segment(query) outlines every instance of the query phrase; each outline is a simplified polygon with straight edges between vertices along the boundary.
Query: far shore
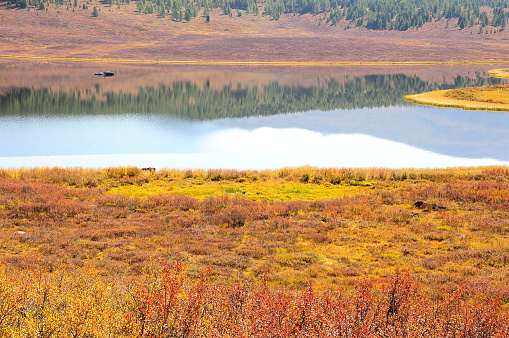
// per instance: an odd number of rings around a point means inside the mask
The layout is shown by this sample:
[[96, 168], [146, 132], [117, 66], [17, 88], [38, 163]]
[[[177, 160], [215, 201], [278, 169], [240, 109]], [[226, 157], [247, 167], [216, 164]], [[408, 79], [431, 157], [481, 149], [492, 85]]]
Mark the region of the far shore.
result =
[[[80, 62], [95, 63], [116, 63], [139, 64], [193, 65], [214, 65], [265, 66], [404, 66], [427, 65], [466, 65], [499, 64], [509, 64], [509, 60], [497, 60], [483, 61], [475, 60], [453, 61], [382, 61], [378, 62], [366, 61], [340, 61], [336, 62], [318, 61], [242, 61], [228, 60], [216, 61], [194, 60], [167, 60], [135, 59], [94, 58], [59, 57], [47, 56], [21, 55], [0, 55], [0, 59], [18, 59], [29, 60], [52, 61]], [[498, 77], [509, 77], [509, 73], [503, 73], [509, 71], [506, 69], [493, 70], [501, 73], [489, 73]]]

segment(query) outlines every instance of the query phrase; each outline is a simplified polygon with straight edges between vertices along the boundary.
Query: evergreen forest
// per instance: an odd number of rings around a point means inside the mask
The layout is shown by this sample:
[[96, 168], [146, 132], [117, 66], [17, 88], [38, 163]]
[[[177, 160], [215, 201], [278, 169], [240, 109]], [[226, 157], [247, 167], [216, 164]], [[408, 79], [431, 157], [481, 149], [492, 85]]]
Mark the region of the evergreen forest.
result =
[[[509, 19], [509, 0], [136, 0], [138, 14], [154, 15], [158, 19], [167, 17], [174, 21], [188, 22], [201, 15], [209, 22], [212, 9], [220, 9], [222, 15], [240, 16], [244, 14], [259, 15], [267, 15], [276, 21], [284, 14], [300, 15], [308, 13], [319, 16], [320, 20], [334, 26], [342, 20], [346, 20], [345, 28], [360, 26], [375, 30], [391, 30], [404, 31], [410, 29], [418, 29], [426, 23], [446, 19], [448, 24], [450, 19], [457, 19], [457, 26], [462, 29], [468, 26], [479, 26], [480, 32], [488, 25], [504, 30]], [[10, 7], [22, 9], [31, 7], [43, 11], [48, 5], [65, 6], [69, 9], [79, 7], [88, 10], [88, 2], [81, 4], [76, 0], [0, 0]], [[131, 0], [103, 0], [103, 4], [120, 6], [131, 2]], [[97, 7], [92, 16], [98, 16]]]

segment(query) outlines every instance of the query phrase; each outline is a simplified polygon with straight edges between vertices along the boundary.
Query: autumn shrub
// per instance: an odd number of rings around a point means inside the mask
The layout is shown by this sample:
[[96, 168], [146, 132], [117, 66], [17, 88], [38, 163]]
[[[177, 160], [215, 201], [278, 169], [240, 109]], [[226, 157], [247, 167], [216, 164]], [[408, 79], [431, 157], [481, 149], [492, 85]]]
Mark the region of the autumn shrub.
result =
[[212, 282], [213, 271], [209, 268], [204, 270], [199, 278], [191, 280], [184, 264], [177, 260], [161, 267], [147, 266], [136, 277], [116, 279], [103, 278], [85, 269], [69, 272], [58, 270], [51, 272], [42, 265], [21, 272], [2, 269], [0, 273], [0, 329], [1, 335], [60, 337], [110, 336], [123, 337], [366, 337], [453, 337], [505, 337], [509, 329], [508, 312], [497, 300], [486, 296], [482, 289], [476, 287], [460, 288], [454, 285], [445, 285], [443, 289], [430, 294], [407, 272], [397, 271], [389, 277], [376, 279], [362, 277], [353, 282], [353, 292], [346, 293], [339, 290], [331, 290], [325, 293], [317, 293], [311, 280], [301, 291], [269, 286], [267, 274], [260, 282], [246, 281], [235, 283]]
[[237, 249], [236, 253], [240, 255], [245, 256], [251, 257], [257, 259], [261, 259], [267, 255], [268, 254], [268, 250], [266, 248], [258, 246], [250, 245], [252, 246], [243, 246]]
[[[37, 327], [50, 336], [63, 337], [72, 336], [65, 325], [48, 321], [48, 332], [41, 326], [46, 315], [64, 321], [70, 303], [56, 301], [73, 297], [87, 304], [94, 315], [81, 312], [75, 315], [83, 324], [73, 324], [79, 337], [95, 323], [103, 323], [90, 332], [97, 337], [127, 337], [139, 335], [142, 325], [146, 328], [142, 336], [153, 337], [162, 332], [168, 336], [181, 335], [187, 324], [189, 337], [245, 337], [283, 334], [289, 337], [445, 337], [450, 336], [505, 337], [509, 297], [505, 283], [509, 267], [508, 241], [508, 176], [505, 168], [429, 169], [422, 170], [362, 169], [317, 169], [308, 167], [267, 171], [217, 171], [228, 184], [206, 179], [207, 171], [160, 170], [128, 176], [125, 168], [118, 170], [117, 177], [107, 177], [106, 170], [77, 170], [68, 175], [62, 170], [6, 171], [0, 181], [0, 260], [5, 266], [4, 285], [21, 285], [27, 289], [13, 288], [17, 293], [2, 292], [22, 309], [29, 304], [37, 304], [30, 320], [6, 315], [5, 324], [11, 336], [34, 336]], [[150, 295], [160, 294], [164, 263], [175, 259], [186, 265], [175, 311], [183, 314], [202, 271], [210, 265], [200, 316], [184, 324], [181, 314], [159, 327], [157, 309], [144, 322], [135, 316], [134, 290], [146, 290]], [[70, 185], [72, 176], [97, 177], [98, 187]], [[313, 191], [310, 200], [300, 199], [301, 195], [282, 196], [276, 193], [287, 188], [297, 191]], [[94, 293], [103, 294], [103, 308], [84, 290], [88, 282]], [[106, 308], [114, 312], [114, 322], [102, 317]], [[28, 291], [44, 279], [50, 287]], [[44, 311], [40, 310], [45, 289], [48, 296]], [[306, 173], [310, 179], [306, 184], [300, 180]], [[331, 185], [330, 178], [338, 178], [339, 184]], [[29, 298], [16, 299], [18, 293]]]
[[187, 211], [193, 209], [198, 209], [199, 205], [196, 199], [185, 196], [174, 195], [170, 195], [169, 198], [170, 205], [183, 211]]
[[123, 208], [132, 210], [136, 210], [140, 205], [140, 200], [137, 198], [127, 196], [119, 195], [104, 195], [98, 200], [98, 204], [104, 206]]
[[281, 229], [285, 229], [290, 227], [293, 223], [294, 222], [292, 222], [286, 218], [278, 216], [273, 218], [272, 218], [268, 221], [270, 225], [270, 228], [274, 230]]
[[327, 235], [325, 234], [313, 233], [315, 234], [310, 234], [305, 237], [308, 238], [315, 243], [320, 244], [328, 244], [332, 243], [332, 239]]

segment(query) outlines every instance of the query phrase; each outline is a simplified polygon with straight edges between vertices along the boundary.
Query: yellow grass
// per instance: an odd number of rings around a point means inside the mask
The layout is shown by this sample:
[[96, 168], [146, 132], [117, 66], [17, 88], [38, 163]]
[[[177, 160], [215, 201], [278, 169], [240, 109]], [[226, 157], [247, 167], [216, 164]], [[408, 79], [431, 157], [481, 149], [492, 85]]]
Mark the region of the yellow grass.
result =
[[486, 64], [491, 64], [495, 63], [502, 64], [509, 63], [509, 61], [504, 60], [478, 61], [416, 61], [372, 62], [326, 62], [304, 61], [228, 61], [230, 60], [214, 61], [182, 60], [159, 60], [125, 59], [99, 58], [86, 58], [64, 57], [37, 56], [31, 55], [0, 55], [0, 59], [20, 59], [33, 60], [56, 61], [87, 62], [122, 63], [149, 64], [168, 64], [197, 65], [242, 65], [287, 66], [353, 66], [360, 65], [373, 66], [396, 65], [403, 66], [407, 65], [411, 66], [418, 65], [463, 65]]
[[[148, 264], [167, 260], [177, 255], [186, 262], [195, 278], [209, 265], [214, 269], [214, 278], [221, 281], [234, 281], [246, 278], [256, 280], [265, 270], [270, 273], [270, 285], [284, 285], [299, 288], [312, 278], [317, 291], [348, 286], [353, 279], [363, 276], [386, 277], [398, 268], [407, 270], [426, 285], [436, 285], [442, 281], [488, 283], [496, 290], [509, 273], [509, 238], [506, 224], [509, 214], [506, 206], [509, 200], [509, 169], [505, 167], [430, 169], [351, 169], [285, 168], [272, 171], [199, 170], [187, 171], [161, 169], [152, 173], [133, 167], [97, 169], [51, 168], [0, 170], [0, 240], [4, 245], [0, 254], [0, 260], [23, 269], [35, 254], [58, 266], [80, 264], [105, 276], [137, 271]], [[227, 221], [236, 217], [244, 220], [242, 225], [232, 225]], [[414, 203], [421, 199], [427, 206], [419, 208]], [[174, 195], [183, 195], [194, 198], [180, 198]]]
[[177, 182], [157, 181], [150, 182], [142, 185], [118, 185], [109, 189], [109, 193], [137, 197], [156, 196], [160, 194], [172, 194], [183, 195], [203, 200], [210, 197], [217, 196], [239, 196], [258, 201], [265, 200], [287, 201], [288, 200], [318, 200], [338, 198], [357, 194], [366, 188], [364, 186], [349, 186], [328, 184], [318, 185], [309, 184], [281, 179], [272, 179], [270, 185], [265, 181], [254, 181], [248, 180], [240, 182], [232, 181], [224, 181], [216, 182], [198, 179]]
[[505, 78], [509, 78], [509, 69], [496, 69], [488, 71], [489, 74], [494, 76], [497, 77]]
[[501, 91], [502, 90], [498, 91], [484, 91], [477, 94], [477, 98], [478, 98], [482, 100], [491, 101], [489, 100], [501, 102], [506, 105], [508, 105], [509, 103], [509, 90]]
[[[418, 94], [405, 96], [405, 100], [423, 105], [428, 105], [440, 107], [457, 108], [468, 110], [481, 110], [504, 111], [509, 111], [509, 91], [502, 89], [483, 89], [483, 87], [473, 90], [474, 98], [464, 99], [459, 99], [452, 97], [448, 97], [447, 94], [451, 94], [454, 90], [445, 90], [429, 92]], [[498, 102], [483, 102], [483, 100], [492, 100]]]

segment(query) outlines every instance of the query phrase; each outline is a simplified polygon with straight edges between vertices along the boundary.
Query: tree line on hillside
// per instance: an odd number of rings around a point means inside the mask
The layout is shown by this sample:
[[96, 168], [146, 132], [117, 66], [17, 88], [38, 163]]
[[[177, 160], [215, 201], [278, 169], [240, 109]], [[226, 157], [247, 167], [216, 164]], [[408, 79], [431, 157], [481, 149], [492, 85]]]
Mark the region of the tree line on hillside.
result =
[[[505, 10], [509, 5], [509, 0], [411, 0], [407, 1], [399, 0], [268, 0], [265, 8], [268, 14], [277, 19], [283, 13], [305, 14], [306, 13], [319, 14], [323, 13], [326, 22], [335, 25], [342, 20], [347, 20], [350, 25], [363, 26], [369, 29], [382, 30], [395, 30], [404, 31], [410, 28], [420, 28], [427, 22], [444, 19], [458, 19], [458, 26], [462, 29], [467, 26], [479, 25], [483, 27], [490, 25], [505, 28], [509, 15]], [[489, 18], [487, 8], [492, 10], [491, 21]]]
[[176, 81], [170, 85], [162, 84], [155, 86], [140, 87], [137, 93], [128, 93], [121, 91], [103, 91], [98, 84], [95, 89], [62, 91], [54, 91], [49, 88], [13, 88], [0, 97], [0, 116], [19, 115], [78, 115], [138, 113], [167, 115], [192, 120], [209, 120], [223, 118], [237, 118], [251, 116], [266, 116], [317, 110], [328, 111], [336, 109], [351, 109], [411, 105], [403, 99], [405, 95], [428, 91], [474, 86], [500, 84], [503, 80], [495, 78], [476, 78], [456, 77], [453, 84], [426, 82], [416, 76], [396, 75], [370, 75], [362, 77], [339, 79], [335, 78], [319, 81], [316, 86], [288, 86], [273, 82], [266, 85], [247, 88], [226, 86], [219, 90], [214, 90], [206, 83], [202, 86], [186, 81]]
[[[394, 30], [403, 31], [413, 28], [420, 28], [427, 22], [444, 19], [457, 19], [457, 24], [460, 29], [470, 26], [479, 25], [481, 33], [483, 27], [490, 25], [504, 30], [509, 19], [509, 0], [136, 0], [138, 13], [151, 14], [155, 13], [160, 17], [170, 16], [175, 21], [190, 21], [198, 16], [200, 10], [208, 22], [210, 18], [210, 12], [215, 8], [221, 9], [223, 14], [233, 16], [232, 10], [236, 10], [236, 15], [241, 16], [243, 12], [258, 15], [260, 11], [277, 21], [282, 14], [289, 13], [296, 15], [307, 14], [320, 15], [320, 24], [324, 19], [328, 25], [336, 25], [342, 20], [346, 20], [346, 28], [353, 26], [360, 26], [376, 30]], [[50, 4], [67, 7], [88, 9], [87, 3], [78, 6], [78, 0], [0, 0], [9, 6], [19, 8], [25, 8], [32, 6], [38, 9], [43, 9]], [[114, 5], [128, 4], [132, 0], [102, 0], [105, 4]]]

